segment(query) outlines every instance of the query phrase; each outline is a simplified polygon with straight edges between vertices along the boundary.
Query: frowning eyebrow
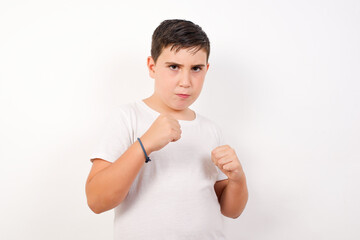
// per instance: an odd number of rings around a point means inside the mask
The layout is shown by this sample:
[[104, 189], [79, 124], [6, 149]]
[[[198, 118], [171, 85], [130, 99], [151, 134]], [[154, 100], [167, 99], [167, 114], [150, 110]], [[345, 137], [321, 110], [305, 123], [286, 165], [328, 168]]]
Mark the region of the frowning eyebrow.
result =
[[[166, 65], [176, 65], [181, 67], [185, 66], [184, 65], [173, 62], [165, 62]], [[194, 65], [190, 66], [192, 67], [205, 67], [205, 65], [203, 64], [196, 64]]]

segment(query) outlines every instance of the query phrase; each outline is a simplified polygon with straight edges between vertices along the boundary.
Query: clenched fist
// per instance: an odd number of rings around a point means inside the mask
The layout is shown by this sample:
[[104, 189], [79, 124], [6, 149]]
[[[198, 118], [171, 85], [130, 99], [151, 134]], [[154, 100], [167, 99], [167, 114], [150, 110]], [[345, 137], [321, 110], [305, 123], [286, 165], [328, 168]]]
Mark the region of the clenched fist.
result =
[[181, 131], [179, 122], [175, 118], [170, 115], [166, 114], [166, 115], [161, 114], [152, 124], [148, 130], [144, 134], [141, 138], [141, 140], [146, 150], [147, 154], [149, 154], [154, 151], [158, 151], [167, 145], [168, 143], [178, 141], [181, 137]]
[[215, 148], [211, 153], [211, 158], [214, 163], [229, 179], [230, 180], [237, 181], [241, 181], [241, 179], [244, 174], [242, 167], [234, 149], [233, 149], [228, 145], [223, 145]]

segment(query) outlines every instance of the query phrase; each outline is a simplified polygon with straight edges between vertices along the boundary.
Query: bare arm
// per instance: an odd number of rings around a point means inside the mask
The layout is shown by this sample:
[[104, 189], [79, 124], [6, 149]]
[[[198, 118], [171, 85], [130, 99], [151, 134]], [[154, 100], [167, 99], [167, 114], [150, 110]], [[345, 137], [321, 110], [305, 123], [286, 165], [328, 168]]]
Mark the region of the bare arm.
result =
[[219, 200], [221, 208], [221, 211], [223, 215], [231, 218], [237, 218], [240, 216], [244, 209], [246, 205], [248, 198], [248, 192], [247, 188], [245, 175], [243, 175], [242, 180], [238, 182], [237, 182], [230, 180], [226, 180], [226, 184]]
[[121, 203], [126, 196], [132, 184], [145, 161], [144, 154], [139, 143], [135, 142], [122, 156], [113, 163], [108, 162], [100, 159], [95, 159], [86, 183], [86, 192], [88, 205], [93, 212], [98, 213], [102, 213], [115, 207]]

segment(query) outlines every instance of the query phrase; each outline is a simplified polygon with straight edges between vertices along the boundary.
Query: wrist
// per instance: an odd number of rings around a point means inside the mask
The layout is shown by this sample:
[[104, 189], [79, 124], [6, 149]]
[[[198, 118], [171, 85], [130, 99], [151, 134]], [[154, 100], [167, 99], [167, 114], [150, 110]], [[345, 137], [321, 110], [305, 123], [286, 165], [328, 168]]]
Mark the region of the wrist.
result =
[[148, 155], [153, 152], [153, 149], [151, 145], [151, 141], [149, 141], [147, 137], [143, 135], [143, 136], [140, 137], [140, 139], [147, 154]]
[[245, 183], [246, 181], [245, 173], [242, 171], [237, 174], [239, 174], [235, 179], [229, 178], [229, 183], [234, 184], [240, 185]]

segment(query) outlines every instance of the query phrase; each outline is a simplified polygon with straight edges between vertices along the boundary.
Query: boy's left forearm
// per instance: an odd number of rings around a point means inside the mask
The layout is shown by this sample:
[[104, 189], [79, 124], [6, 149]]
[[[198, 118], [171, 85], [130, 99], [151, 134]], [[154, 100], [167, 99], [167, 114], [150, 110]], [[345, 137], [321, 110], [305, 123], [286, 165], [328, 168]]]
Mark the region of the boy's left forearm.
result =
[[220, 203], [221, 208], [221, 212], [224, 216], [232, 218], [236, 218], [240, 216], [244, 209], [246, 205], [248, 198], [248, 193], [245, 174], [242, 174], [242, 176], [239, 181], [234, 181], [230, 179], [228, 181], [227, 185], [224, 189], [221, 196]]

